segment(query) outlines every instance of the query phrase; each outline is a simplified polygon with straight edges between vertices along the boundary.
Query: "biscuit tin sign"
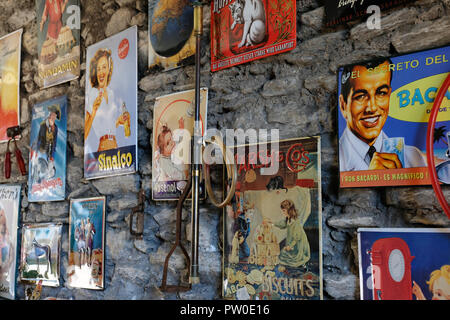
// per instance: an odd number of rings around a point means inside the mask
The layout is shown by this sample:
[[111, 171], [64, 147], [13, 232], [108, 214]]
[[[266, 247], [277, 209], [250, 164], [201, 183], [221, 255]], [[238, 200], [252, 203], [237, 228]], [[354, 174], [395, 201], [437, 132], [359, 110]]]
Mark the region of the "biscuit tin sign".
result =
[[234, 150], [238, 173], [237, 185], [233, 200], [224, 210], [224, 246], [223, 295], [225, 299], [250, 300], [322, 300], [322, 273], [321, 214], [320, 136], [279, 141], [276, 151], [273, 144], [254, 144], [237, 146]]
[[215, 0], [211, 2], [211, 71], [216, 71], [258, 59], [292, 50], [296, 47], [296, 1], [290, 0]]
[[[340, 67], [338, 75], [338, 118], [340, 187], [348, 187], [419, 185], [430, 184], [426, 158], [426, 135], [429, 115], [438, 91], [450, 70], [450, 46], [387, 58], [382, 58], [362, 63]], [[447, 92], [440, 107], [434, 133], [434, 155], [438, 179], [445, 184], [450, 184], [450, 152], [449, 148], [450, 138], [450, 92]]]

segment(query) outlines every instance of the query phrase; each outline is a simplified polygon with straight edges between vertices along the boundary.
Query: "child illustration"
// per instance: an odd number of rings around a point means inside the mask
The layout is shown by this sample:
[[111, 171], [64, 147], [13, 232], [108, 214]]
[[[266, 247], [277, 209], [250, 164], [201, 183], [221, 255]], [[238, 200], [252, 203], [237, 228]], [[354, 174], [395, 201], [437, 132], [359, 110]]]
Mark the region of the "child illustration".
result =
[[[156, 181], [186, 180], [188, 176], [188, 167], [184, 164], [178, 164], [174, 163], [174, 159], [175, 155], [174, 152], [176, 148], [176, 143], [173, 139], [172, 131], [167, 125], [163, 125], [157, 137], [157, 150], [155, 156], [155, 167], [157, 172]], [[181, 117], [179, 120], [179, 129], [184, 129], [184, 119]]]
[[[450, 265], [444, 265], [439, 269], [432, 272], [430, 276], [430, 280], [426, 282], [429, 286], [429, 289], [432, 294], [432, 300], [450, 300]], [[426, 299], [419, 285], [413, 280], [413, 285], [412, 292], [416, 297], [417, 300], [426, 300]]]
[[234, 222], [234, 226], [235, 236], [237, 235], [239, 239], [239, 260], [246, 262], [250, 254], [250, 249], [248, 245], [247, 240], [251, 230], [250, 228], [252, 213], [253, 215], [253, 210], [249, 210], [247, 211], [241, 212]]
[[6, 214], [1, 204], [0, 205], [0, 280], [3, 280], [4, 274], [8, 272], [9, 267], [11, 260], [11, 256], [9, 240], [9, 235], [7, 227]]
[[[285, 218], [277, 222], [273, 223], [273, 225], [281, 229], [287, 229], [287, 233], [283, 248], [281, 250], [279, 257], [279, 263], [291, 267], [298, 267], [307, 263], [310, 259], [310, 248], [309, 243], [301, 222], [298, 218], [298, 211], [295, 207], [294, 203], [291, 200], [287, 199], [281, 202], [280, 206], [282, 213]], [[266, 218], [265, 221], [271, 223], [270, 219]]]

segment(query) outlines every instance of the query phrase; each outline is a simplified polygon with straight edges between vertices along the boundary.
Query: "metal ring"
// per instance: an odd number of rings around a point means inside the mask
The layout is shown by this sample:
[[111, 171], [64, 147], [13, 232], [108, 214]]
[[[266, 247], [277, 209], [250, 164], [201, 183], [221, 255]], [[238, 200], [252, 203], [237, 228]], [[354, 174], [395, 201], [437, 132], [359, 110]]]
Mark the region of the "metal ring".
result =
[[227, 176], [232, 178], [231, 186], [225, 198], [222, 202], [218, 202], [213, 192], [210, 180], [209, 165], [203, 163], [202, 169], [205, 181], [205, 187], [208, 194], [212, 203], [218, 208], [222, 208], [229, 204], [234, 196], [236, 187], [237, 178], [237, 174], [236, 165], [232, 154], [225, 146], [221, 138], [214, 135], [213, 139], [205, 142], [208, 142], [217, 145], [220, 149], [222, 153], [226, 167], [227, 171]]

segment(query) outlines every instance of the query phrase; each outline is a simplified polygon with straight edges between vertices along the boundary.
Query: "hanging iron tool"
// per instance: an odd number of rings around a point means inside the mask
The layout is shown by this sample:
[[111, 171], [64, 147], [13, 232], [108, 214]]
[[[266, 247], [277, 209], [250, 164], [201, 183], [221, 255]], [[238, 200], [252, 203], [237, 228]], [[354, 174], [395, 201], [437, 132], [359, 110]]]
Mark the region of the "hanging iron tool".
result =
[[[199, 199], [200, 183], [202, 178], [201, 172], [205, 180], [205, 186], [211, 201], [217, 207], [222, 208], [232, 200], [234, 194], [237, 178], [237, 173], [233, 155], [226, 147], [219, 136], [215, 136], [207, 141], [203, 138], [200, 116], [200, 75], [201, 39], [203, 31], [203, 4], [200, 0], [192, 3], [194, 10], [194, 33], [196, 40], [195, 67], [195, 94], [194, 125], [193, 136], [191, 142], [191, 176], [189, 181], [178, 201], [177, 208], [177, 213], [176, 240], [165, 260], [161, 290], [170, 292], [179, 291], [186, 291], [191, 289], [192, 285], [200, 282], [199, 271]], [[208, 165], [202, 165], [202, 158], [203, 146], [207, 143], [213, 143], [221, 150], [226, 167], [228, 178], [231, 179], [230, 187], [224, 201], [220, 203], [215, 198], [210, 182], [209, 169]], [[170, 257], [178, 245], [185, 256], [189, 273], [189, 285], [167, 285], [168, 264]], [[186, 251], [181, 243], [181, 231], [182, 207], [183, 203], [188, 196], [191, 191], [191, 255], [190, 260]]]
[[7, 149], [5, 157], [4, 170], [5, 178], [8, 179], [10, 178], [11, 170], [11, 159], [10, 142], [13, 141], [15, 146], [15, 151], [14, 151], [18, 167], [20, 171], [22, 176], [26, 175], [27, 173], [21, 151], [17, 146], [16, 137], [20, 135], [21, 132], [20, 127], [16, 126], [17, 127], [11, 127], [7, 129], [7, 135], [10, 139], [8, 140]]
[[194, 34], [196, 38], [195, 69], [195, 98], [194, 121], [194, 125], [193, 136], [191, 142], [191, 178], [192, 180], [191, 203], [191, 265], [189, 283], [194, 284], [199, 283], [199, 276], [198, 272], [199, 268], [198, 261], [198, 238], [199, 234], [198, 230], [199, 222], [199, 194], [202, 148], [202, 131], [200, 119], [200, 68], [201, 46], [201, 39], [203, 31], [203, 13], [202, 2], [198, 1], [193, 2], [194, 12]]

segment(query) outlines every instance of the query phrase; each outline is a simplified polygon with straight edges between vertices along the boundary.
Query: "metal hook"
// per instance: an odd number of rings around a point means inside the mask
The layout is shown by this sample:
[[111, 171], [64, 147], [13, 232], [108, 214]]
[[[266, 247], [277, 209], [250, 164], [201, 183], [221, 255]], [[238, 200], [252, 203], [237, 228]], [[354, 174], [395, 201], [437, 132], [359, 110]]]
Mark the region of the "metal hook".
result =
[[[132, 209], [132, 212], [130, 216], [130, 222], [129, 220], [130, 228], [130, 233], [134, 236], [139, 237], [137, 238], [142, 239], [143, 235], [144, 227], [144, 210], [145, 194], [144, 190], [140, 190], [139, 195], [138, 205]], [[134, 224], [134, 220], [136, 221], [135, 226], [136, 224], [136, 229], [133, 229]]]

